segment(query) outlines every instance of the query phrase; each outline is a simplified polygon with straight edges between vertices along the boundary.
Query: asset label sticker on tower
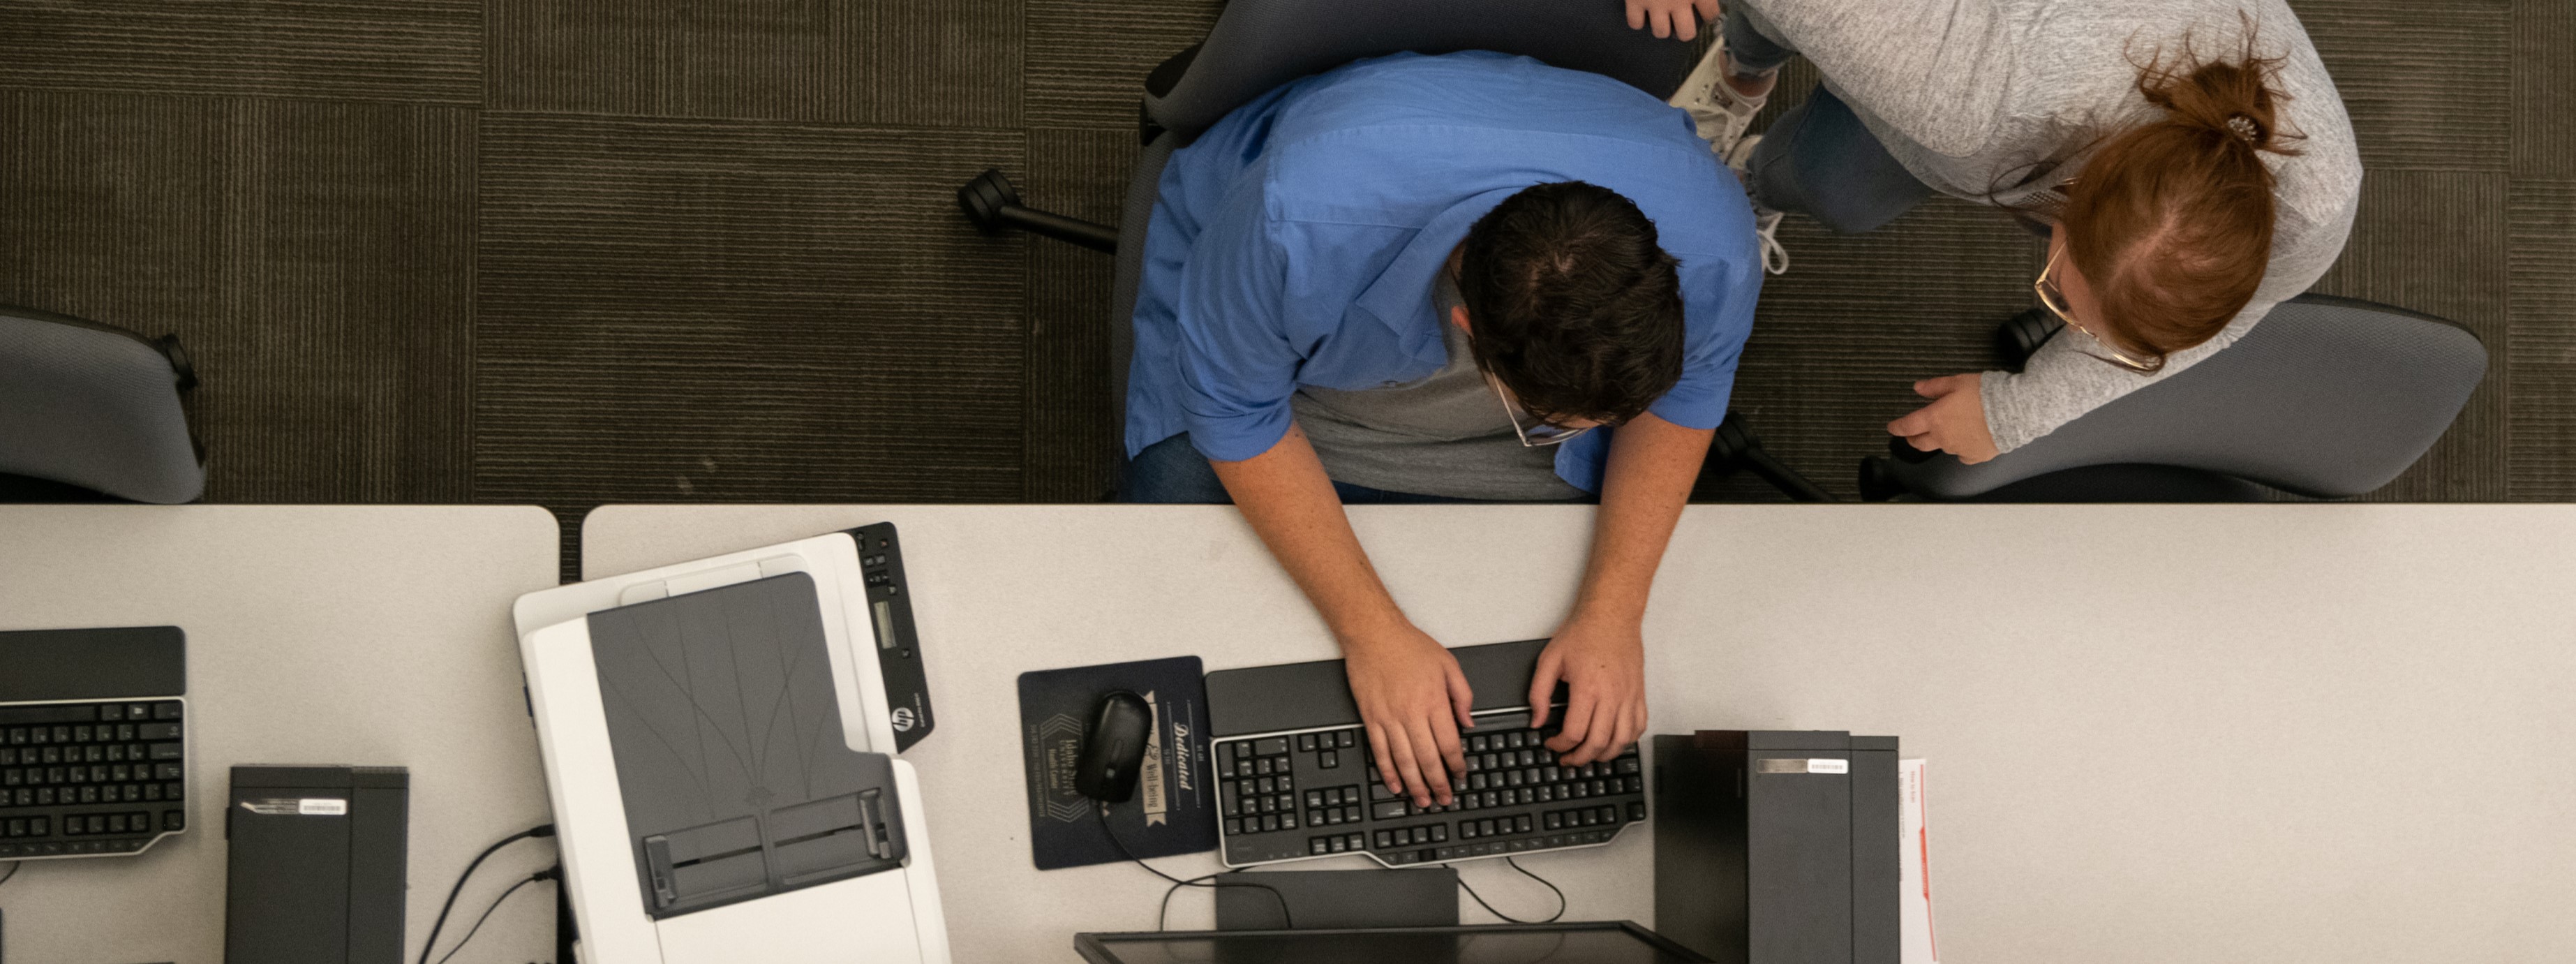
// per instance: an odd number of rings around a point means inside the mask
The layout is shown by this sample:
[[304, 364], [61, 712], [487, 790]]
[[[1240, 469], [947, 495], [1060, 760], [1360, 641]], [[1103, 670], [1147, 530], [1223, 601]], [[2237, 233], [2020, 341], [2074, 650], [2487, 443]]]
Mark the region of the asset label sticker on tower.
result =
[[1803, 759], [1774, 759], [1756, 760], [1756, 772], [1765, 774], [1780, 773], [1847, 774], [1849, 766], [1848, 760], [1815, 758]]

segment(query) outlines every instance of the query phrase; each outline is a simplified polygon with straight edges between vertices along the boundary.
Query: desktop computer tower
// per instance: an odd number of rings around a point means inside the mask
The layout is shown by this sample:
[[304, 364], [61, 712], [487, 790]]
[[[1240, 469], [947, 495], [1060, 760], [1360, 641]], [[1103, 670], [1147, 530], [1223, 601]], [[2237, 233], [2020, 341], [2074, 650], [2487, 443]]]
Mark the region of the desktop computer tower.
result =
[[1896, 964], [1899, 960], [1899, 814], [1897, 739], [1834, 731], [1701, 731], [1691, 735], [1653, 737], [1656, 931], [1721, 964]]

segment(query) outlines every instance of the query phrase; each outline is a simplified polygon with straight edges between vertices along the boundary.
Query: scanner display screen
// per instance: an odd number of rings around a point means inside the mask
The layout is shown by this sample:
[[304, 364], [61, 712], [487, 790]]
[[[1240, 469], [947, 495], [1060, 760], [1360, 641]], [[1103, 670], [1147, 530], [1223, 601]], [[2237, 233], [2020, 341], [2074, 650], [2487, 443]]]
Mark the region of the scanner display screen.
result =
[[892, 624], [890, 602], [881, 600], [874, 603], [872, 608], [876, 637], [881, 650], [891, 650], [895, 648], [895, 635]]

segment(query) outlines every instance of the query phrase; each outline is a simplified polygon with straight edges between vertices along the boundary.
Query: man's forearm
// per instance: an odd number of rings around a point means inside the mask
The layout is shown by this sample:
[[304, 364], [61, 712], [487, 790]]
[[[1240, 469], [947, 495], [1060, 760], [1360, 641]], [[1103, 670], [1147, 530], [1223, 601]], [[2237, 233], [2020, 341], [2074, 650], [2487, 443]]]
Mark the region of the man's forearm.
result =
[[1274, 556], [1316, 607], [1337, 637], [1345, 641], [1370, 638], [1404, 618], [1379, 580], [1357, 540], [1327, 474], [1301, 430], [1292, 424], [1286, 436], [1269, 450], [1246, 461], [1210, 463], [1236, 505]]
[[1684, 428], [1647, 413], [1618, 428], [1612, 441], [1589, 560], [1576, 605], [1576, 614], [1642, 620], [1654, 574], [1703, 462], [1714, 431]]

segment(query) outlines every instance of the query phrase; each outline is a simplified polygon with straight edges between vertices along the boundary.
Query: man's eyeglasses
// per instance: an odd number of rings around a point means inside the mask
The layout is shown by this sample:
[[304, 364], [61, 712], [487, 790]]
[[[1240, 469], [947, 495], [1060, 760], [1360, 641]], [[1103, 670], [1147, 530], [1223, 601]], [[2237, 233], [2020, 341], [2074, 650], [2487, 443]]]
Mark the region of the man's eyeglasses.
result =
[[1498, 379], [1487, 373], [1486, 379], [1506, 409], [1506, 413], [1524, 447], [1540, 447], [1560, 444], [1586, 433], [1596, 426], [1568, 428], [1543, 422], [1525, 426], [1519, 416], [1519, 408], [1504, 391]]
[[2135, 358], [2118, 349], [2076, 320], [2062, 291], [2053, 278], [2054, 271], [2063, 255], [2064, 248], [2060, 247], [2053, 251], [2047, 264], [2034, 283], [2034, 289], [2042, 304], [2068, 327], [2083, 333], [2109, 354], [2109, 361], [2136, 372], [2151, 373], [2158, 369], [2154, 364]]

